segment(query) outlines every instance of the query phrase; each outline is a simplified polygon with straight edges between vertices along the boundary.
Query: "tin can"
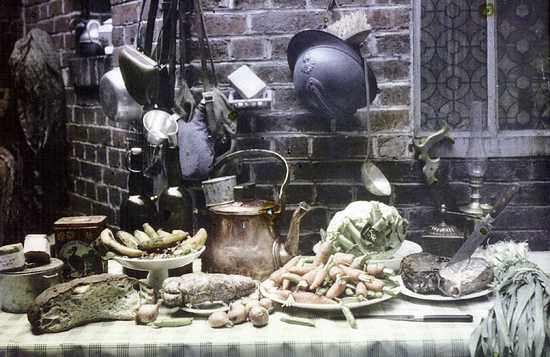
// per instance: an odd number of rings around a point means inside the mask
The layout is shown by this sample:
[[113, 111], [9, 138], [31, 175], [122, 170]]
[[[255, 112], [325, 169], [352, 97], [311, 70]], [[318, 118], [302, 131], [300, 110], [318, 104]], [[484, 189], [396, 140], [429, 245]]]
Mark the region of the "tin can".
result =
[[55, 244], [55, 250], [56, 256], [64, 262], [63, 279], [66, 280], [83, 277], [90, 275], [103, 273], [107, 271], [107, 264], [102, 258], [100, 253], [96, 248], [96, 240], [106, 225], [107, 216], [75, 216], [73, 217], [63, 217], [59, 219], [54, 223]]

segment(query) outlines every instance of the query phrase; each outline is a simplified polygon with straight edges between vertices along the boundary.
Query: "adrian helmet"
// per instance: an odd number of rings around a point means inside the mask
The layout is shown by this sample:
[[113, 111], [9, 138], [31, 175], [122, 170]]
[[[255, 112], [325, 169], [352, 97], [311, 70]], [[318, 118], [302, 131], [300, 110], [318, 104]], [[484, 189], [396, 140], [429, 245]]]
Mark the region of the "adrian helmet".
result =
[[287, 57], [290, 69], [293, 74], [293, 81], [298, 98], [309, 108], [323, 117], [335, 118], [353, 115], [357, 109], [366, 106], [365, 68], [368, 68], [368, 82], [369, 102], [373, 101], [377, 93], [377, 83], [373, 72], [365, 64], [359, 52], [343, 40], [327, 32], [315, 30], [308, 30], [297, 33], [288, 44]]

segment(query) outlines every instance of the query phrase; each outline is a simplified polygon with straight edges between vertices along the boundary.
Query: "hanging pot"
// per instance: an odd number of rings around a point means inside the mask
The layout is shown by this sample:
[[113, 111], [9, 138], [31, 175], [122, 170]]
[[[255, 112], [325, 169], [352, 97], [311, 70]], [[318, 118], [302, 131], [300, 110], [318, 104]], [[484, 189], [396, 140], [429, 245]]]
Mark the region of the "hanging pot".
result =
[[100, 41], [99, 33], [99, 29], [101, 25], [98, 20], [87, 20], [85, 28], [80, 35], [78, 43], [78, 52], [83, 56], [91, 56], [100, 55], [104, 54], [103, 47]]
[[99, 95], [100, 103], [105, 113], [111, 120], [125, 122], [140, 119], [143, 113], [141, 105], [138, 104], [128, 92], [126, 88], [119, 68], [116, 68], [109, 71], [102, 76], [99, 86]]
[[121, 73], [126, 87], [131, 96], [140, 104], [147, 106], [152, 106], [159, 103], [160, 99], [160, 91], [161, 83], [165, 83], [168, 79], [166, 67], [161, 66], [154, 60], [144, 54], [129, 46], [124, 46], [121, 50], [119, 56], [119, 64]]

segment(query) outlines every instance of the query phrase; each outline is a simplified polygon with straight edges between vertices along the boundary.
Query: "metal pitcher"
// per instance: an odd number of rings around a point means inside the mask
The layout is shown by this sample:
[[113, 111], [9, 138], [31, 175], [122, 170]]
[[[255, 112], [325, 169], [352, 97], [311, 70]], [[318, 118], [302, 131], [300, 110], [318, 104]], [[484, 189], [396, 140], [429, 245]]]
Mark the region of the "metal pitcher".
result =
[[246, 275], [258, 280], [264, 280], [272, 272], [284, 264], [293, 256], [297, 254], [298, 249], [300, 220], [311, 208], [307, 203], [301, 202], [293, 215], [286, 240], [281, 243], [274, 228], [274, 221], [284, 209], [284, 193], [289, 177], [288, 164], [282, 155], [272, 151], [259, 149], [251, 149], [234, 152], [222, 158], [215, 164], [214, 169], [220, 167], [229, 160], [239, 156], [248, 156], [269, 155], [275, 157], [284, 165], [286, 172], [278, 197], [279, 201], [259, 200], [235, 201], [230, 203], [215, 205], [209, 207], [212, 219], [212, 225], [208, 240], [208, 248], [203, 256], [206, 270], [212, 272]]

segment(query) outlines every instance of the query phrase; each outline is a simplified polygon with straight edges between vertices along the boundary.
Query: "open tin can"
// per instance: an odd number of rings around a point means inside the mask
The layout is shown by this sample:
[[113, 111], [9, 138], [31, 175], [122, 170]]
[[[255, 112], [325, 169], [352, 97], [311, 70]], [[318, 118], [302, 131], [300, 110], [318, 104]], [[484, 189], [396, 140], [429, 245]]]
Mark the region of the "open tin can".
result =
[[106, 272], [106, 262], [101, 258], [101, 254], [94, 248], [94, 241], [98, 238], [100, 233], [106, 226], [106, 216], [75, 216], [73, 217], [65, 217], [58, 219], [54, 224], [55, 242], [55, 247], [56, 257], [60, 258], [65, 264], [63, 271], [64, 280], [68, 280]]

